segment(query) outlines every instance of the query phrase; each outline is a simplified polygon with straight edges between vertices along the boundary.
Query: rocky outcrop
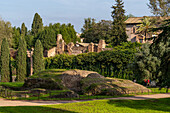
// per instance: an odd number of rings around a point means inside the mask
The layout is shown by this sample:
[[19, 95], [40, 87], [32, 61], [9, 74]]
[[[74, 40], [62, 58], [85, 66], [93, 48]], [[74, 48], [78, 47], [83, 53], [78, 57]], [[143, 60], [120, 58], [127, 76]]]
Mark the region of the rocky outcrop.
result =
[[84, 78], [89, 77], [87, 76], [92, 77], [94, 75], [95, 77], [99, 77], [100, 79], [101, 75], [100, 75], [96, 72], [91, 71], [77, 70], [71, 70], [63, 72], [60, 78], [64, 86], [70, 89], [71, 90], [78, 92], [81, 90], [81, 80]]

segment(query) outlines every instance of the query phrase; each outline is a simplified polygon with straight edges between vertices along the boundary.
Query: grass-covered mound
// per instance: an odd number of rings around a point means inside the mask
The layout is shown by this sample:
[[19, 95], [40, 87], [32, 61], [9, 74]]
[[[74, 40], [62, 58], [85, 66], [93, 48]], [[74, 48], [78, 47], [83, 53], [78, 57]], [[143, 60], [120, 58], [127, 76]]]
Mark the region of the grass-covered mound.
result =
[[147, 92], [149, 91], [150, 93], [150, 90], [143, 86], [139, 84], [135, 83], [130, 80], [119, 79], [115, 78], [87, 78], [89, 77], [82, 79], [81, 82], [82, 86], [82, 90], [85, 94], [86, 93], [94, 95], [96, 94], [113, 95], [118, 95], [130, 93], [136, 93]]
[[25, 82], [0, 82], [0, 89], [2, 87], [13, 90], [20, 90], [22, 87], [24, 83]]
[[66, 88], [64, 87], [62, 82], [61, 79], [59, 79], [62, 74], [63, 71], [64, 73], [65, 69], [49, 69], [51, 70], [46, 70], [39, 73], [35, 74], [32, 76], [26, 79], [24, 85], [22, 86], [26, 89], [41, 88], [55, 90], [61, 90]]
[[107, 95], [119, 95], [127, 93], [130, 93], [135, 92], [133, 93], [142, 92], [146, 92], [150, 91], [150, 90], [143, 86], [133, 82], [129, 80], [126, 80], [114, 78], [106, 78], [97, 73], [92, 71], [78, 70], [67, 70], [67, 71], [64, 69], [54, 69], [50, 70], [46, 70], [34, 75], [27, 79], [26, 79], [23, 87], [28, 89], [35, 88], [41, 88], [55, 90], [61, 90], [66, 89], [72, 90], [78, 93], [92, 95], [100, 94]]

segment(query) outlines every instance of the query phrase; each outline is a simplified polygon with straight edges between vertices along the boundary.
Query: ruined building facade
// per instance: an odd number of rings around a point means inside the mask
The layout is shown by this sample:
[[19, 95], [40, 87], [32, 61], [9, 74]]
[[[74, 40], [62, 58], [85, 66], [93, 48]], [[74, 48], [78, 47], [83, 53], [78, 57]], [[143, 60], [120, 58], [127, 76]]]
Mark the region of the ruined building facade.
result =
[[[52, 48], [49, 50], [45, 50], [44, 55], [46, 57], [52, 57], [58, 54], [62, 54], [65, 53], [71, 55], [77, 55], [82, 53], [95, 52], [99, 52], [107, 50], [109, 50], [109, 48], [106, 48], [106, 45], [105, 40], [100, 40], [98, 44], [94, 43], [90, 42], [92, 43], [86, 43], [80, 42], [82, 43], [76, 42], [75, 44], [72, 42], [71, 42], [68, 44], [66, 44], [62, 38], [62, 35], [60, 34], [59, 33], [57, 37], [56, 44], [57, 46]], [[111, 51], [111, 48], [110, 49]]]

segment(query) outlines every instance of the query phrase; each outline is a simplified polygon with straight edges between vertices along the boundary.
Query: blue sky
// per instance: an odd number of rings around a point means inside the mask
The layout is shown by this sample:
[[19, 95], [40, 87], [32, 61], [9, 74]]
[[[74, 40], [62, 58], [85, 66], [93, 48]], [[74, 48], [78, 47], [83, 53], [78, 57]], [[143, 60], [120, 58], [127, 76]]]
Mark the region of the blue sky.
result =
[[[111, 10], [112, 12], [111, 6], [115, 4], [115, 0], [1, 0], [0, 3], [0, 16], [3, 20], [12, 22], [12, 26], [20, 26], [24, 22], [30, 30], [33, 18], [33, 17], [36, 12], [39, 13], [43, 20], [44, 25], [48, 25], [50, 23], [70, 23], [74, 25], [77, 32], [79, 32], [82, 27], [84, 23], [84, 18], [88, 18], [89, 17], [94, 18], [98, 21], [103, 19], [108, 20], [112, 20], [111, 15]], [[126, 14], [132, 14], [136, 16], [148, 16], [152, 15], [146, 4], [147, 4], [149, 0], [124, 0], [125, 10], [126, 10]]]

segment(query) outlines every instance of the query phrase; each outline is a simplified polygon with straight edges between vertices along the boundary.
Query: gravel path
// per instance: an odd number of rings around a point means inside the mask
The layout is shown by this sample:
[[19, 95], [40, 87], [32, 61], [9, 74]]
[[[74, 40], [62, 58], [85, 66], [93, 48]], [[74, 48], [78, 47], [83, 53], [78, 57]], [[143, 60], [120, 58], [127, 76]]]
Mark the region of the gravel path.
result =
[[[26, 101], [20, 100], [22, 101], [18, 100], [7, 100], [0, 98], [0, 106], [33, 106], [48, 105], [58, 104], [69, 103], [81, 102], [88, 101], [99, 100], [103, 100], [105, 99], [101, 99], [85, 100], [79, 100], [75, 101], [77, 100], [71, 101]], [[124, 97], [112, 98], [107, 98], [109, 99], [113, 99], [111, 100], [116, 99], [114, 100], [119, 99], [123, 99], [138, 100], [152, 99], [163, 98], [170, 98], [170, 93], [166, 94], [162, 94], [146, 95], [139, 95], [132, 97]]]

